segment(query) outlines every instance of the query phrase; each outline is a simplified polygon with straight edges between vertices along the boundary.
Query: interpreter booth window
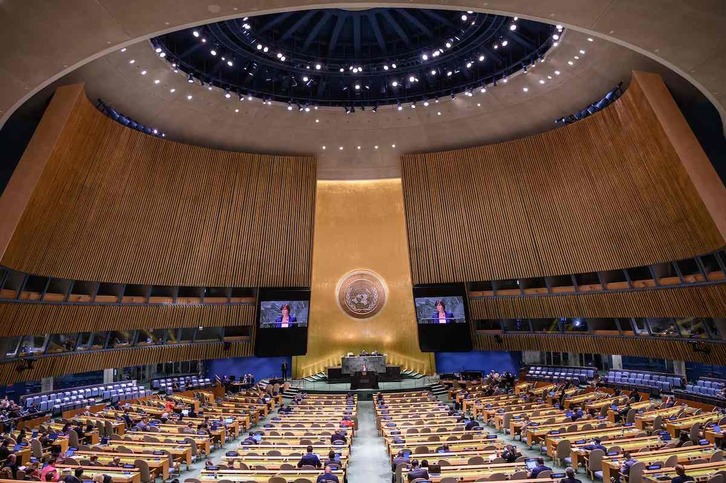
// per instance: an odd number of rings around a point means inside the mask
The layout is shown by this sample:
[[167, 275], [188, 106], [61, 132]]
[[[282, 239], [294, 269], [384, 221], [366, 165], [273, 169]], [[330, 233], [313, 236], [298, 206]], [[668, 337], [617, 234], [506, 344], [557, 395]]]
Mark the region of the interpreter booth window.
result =
[[196, 328], [182, 328], [180, 331], [180, 342], [183, 343], [189, 343], [194, 341], [195, 331], [196, 333]]
[[217, 342], [222, 340], [224, 336], [223, 331], [225, 330], [221, 327], [203, 327], [198, 330], [196, 335], [195, 342]]
[[54, 354], [74, 351], [78, 338], [78, 333], [74, 333], [70, 334], [51, 334], [46, 351], [47, 354]]
[[553, 319], [550, 318], [546, 319], [530, 319], [531, 326], [534, 332], [547, 333], [560, 333], [560, 319]]
[[479, 320], [475, 321], [475, 327], [477, 331], [483, 332], [494, 333], [498, 333], [502, 331], [502, 327], [499, 320], [486, 319], [484, 320]]
[[708, 339], [709, 337], [708, 331], [703, 318], [689, 317], [688, 318], [676, 319], [676, 323], [682, 336], [694, 339]]
[[169, 344], [175, 344], [179, 343], [179, 329], [155, 329], [153, 332], [154, 336], [160, 343]]
[[678, 327], [673, 318], [648, 318], [647, 320], [652, 335], [656, 336], [671, 337], [679, 337], [680, 335]]
[[530, 325], [528, 319], [501, 319], [501, 325], [504, 332], [530, 332]]
[[712, 339], [720, 340], [724, 340], [724, 328], [726, 328], [726, 319], [717, 319], [707, 318], [703, 319]]
[[582, 318], [564, 318], [560, 320], [562, 331], [568, 333], [584, 333], [588, 331], [588, 325], [586, 320]]
[[109, 347], [114, 348], [120, 348], [132, 346], [134, 342], [135, 331], [114, 331], [110, 339], [109, 343]]
[[636, 335], [650, 335], [647, 324], [646, 319], [642, 318], [632, 318], [631, 321], [633, 329]]
[[105, 349], [108, 336], [108, 332], [85, 332], [80, 334], [79, 335], [79, 342], [76, 351], [95, 350]]
[[48, 336], [45, 333], [44, 335], [24, 336], [21, 341], [18, 350], [18, 356], [22, 357], [30, 355], [36, 355], [41, 354], [44, 352]]
[[17, 354], [19, 344], [22, 338], [21, 336], [11, 337], [5, 338], [4, 347], [5, 347], [6, 357], [11, 358], [16, 356]]
[[[611, 318], [588, 318], [587, 321], [589, 328], [594, 334], [605, 335], [619, 335], [620, 332], [617, 319]], [[628, 323], [628, 329], [632, 335], [632, 330], [630, 330], [630, 324]]]
[[136, 346], [148, 346], [157, 345], [161, 343], [155, 335], [153, 330], [140, 329], [142, 330], [137, 331], [137, 339]]

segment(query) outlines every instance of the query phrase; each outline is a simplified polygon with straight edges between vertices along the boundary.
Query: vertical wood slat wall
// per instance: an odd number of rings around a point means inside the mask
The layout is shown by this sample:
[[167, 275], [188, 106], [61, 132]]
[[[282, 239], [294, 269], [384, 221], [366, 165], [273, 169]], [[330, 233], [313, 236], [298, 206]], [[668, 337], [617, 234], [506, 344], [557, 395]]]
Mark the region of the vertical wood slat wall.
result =
[[641, 291], [568, 295], [500, 297], [487, 297], [470, 300], [470, 311], [473, 319], [489, 319], [571, 317], [606, 317], [610, 318], [627, 317], [723, 317], [726, 312], [726, 284], [695, 287], [664, 288]]
[[204, 360], [208, 359], [234, 357], [244, 357], [253, 355], [252, 342], [233, 342], [229, 344], [229, 348], [225, 350], [225, 344], [221, 342], [184, 344], [113, 350], [98, 351], [40, 358], [35, 361], [32, 369], [18, 372], [17, 368], [21, 361], [13, 361], [0, 363], [0, 383], [6, 385], [25, 380], [37, 380], [43, 377], [80, 373], [99, 370], [106, 368], [118, 368], [175, 361]]
[[116, 123], [99, 112], [85, 98], [73, 111], [2, 259], [2, 265], [33, 274], [73, 279], [140, 284], [198, 286], [277, 287], [310, 286], [310, 279], [316, 172], [316, 163], [313, 157], [275, 156], [227, 152], [177, 143], [146, 135]]
[[47, 304], [0, 302], [0, 337], [70, 332], [152, 329], [159, 329], [187, 327], [255, 326], [255, 305], [164, 305], [144, 306]]
[[476, 334], [474, 343], [478, 350], [490, 350], [563, 352], [587, 354], [616, 354], [649, 357], [656, 359], [679, 360], [698, 362], [713, 365], [726, 365], [726, 344], [708, 344], [708, 352], [695, 352], [692, 342], [665, 337], [660, 338], [629, 336], [575, 335], [510, 334], [504, 335], [499, 339], [492, 335]]
[[445, 152], [402, 156], [402, 173], [413, 284], [495, 280], [579, 273], [646, 265], [685, 258], [717, 250], [725, 243], [638, 84], [635, 80], [618, 102], [585, 120], [531, 137], [499, 144]]

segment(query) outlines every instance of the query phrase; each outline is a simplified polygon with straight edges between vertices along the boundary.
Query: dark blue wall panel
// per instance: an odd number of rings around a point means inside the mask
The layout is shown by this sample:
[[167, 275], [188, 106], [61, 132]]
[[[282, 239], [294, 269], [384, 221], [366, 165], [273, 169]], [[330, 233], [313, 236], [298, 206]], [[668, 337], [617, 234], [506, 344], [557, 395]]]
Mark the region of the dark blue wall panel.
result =
[[244, 374], [249, 373], [254, 375], [257, 381], [265, 378], [274, 377], [276, 378], [281, 376], [281, 364], [286, 361], [288, 368], [288, 375], [289, 377], [292, 369], [291, 357], [273, 357], [259, 358], [255, 357], [233, 358], [211, 360], [206, 363], [207, 373], [207, 377], [214, 379], [215, 375], [221, 378], [225, 375], [233, 375], [238, 377]]
[[520, 369], [521, 363], [521, 352], [493, 351], [473, 351], [464, 353], [456, 352], [440, 352], [435, 354], [436, 369], [437, 373], [448, 373], [459, 372], [468, 370], [489, 372], [491, 370], [495, 370], [499, 372], [508, 371], [516, 375]]
[[686, 374], [689, 382], [695, 381], [701, 377], [709, 377], [722, 379], [726, 379], [726, 367], [722, 366], [700, 364], [692, 362], [686, 362]]

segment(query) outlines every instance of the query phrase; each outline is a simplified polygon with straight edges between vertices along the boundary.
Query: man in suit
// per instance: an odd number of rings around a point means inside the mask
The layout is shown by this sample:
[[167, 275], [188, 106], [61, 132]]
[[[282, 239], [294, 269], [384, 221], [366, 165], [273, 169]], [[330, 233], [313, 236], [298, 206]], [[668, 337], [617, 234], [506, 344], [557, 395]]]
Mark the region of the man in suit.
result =
[[287, 378], [287, 366], [286, 362], [282, 362], [281, 367], [281, 373], [283, 381], [285, 381]]
[[414, 459], [411, 463], [411, 469], [409, 470], [407, 478], [409, 482], [414, 480], [418, 478], [422, 478], [428, 480], [429, 476], [427, 469], [419, 466], [419, 461]]
[[631, 467], [638, 461], [632, 457], [630, 451], [625, 451], [623, 454], [623, 462], [619, 469], [619, 473], [616, 477], [612, 477], [611, 480], [617, 482], [621, 481], [623, 476], [628, 477]]
[[330, 440], [333, 445], [337, 442], [339, 442], [343, 444], [347, 444], [347, 437], [343, 434], [341, 430], [337, 430], [331, 435]]
[[566, 477], [560, 480], [560, 483], [582, 483], [581, 480], [575, 478], [575, 470], [571, 467], [567, 467], [565, 471], [566, 475]]
[[314, 466], [312, 467], [318, 468], [322, 467], [322, 463], [317, 455], [313, 453], [313, 446], [307, 446], [307, 453], [303, 455], [297, 465], [298, 469], [305, 465]]
[[332, 469], [331, 466], [326, 466], [323, 474], [319, 475], [315, 483], [327, 483], [331, 482], [335, 483], [339, 483], [339, 479], [336, 475], [332, 473]]
[[591, 450], [599, 449], [605, 452], [607, 452], [606, 448], [605, 446], [601, 444], [601, 442], [600, 438], [594, 438], [591, 443], [584, 446], [582, 448], [588, 451], [593, 451]]
[[686, 474], [685, 467], [680, 464], [675, 465], [675, 469], [677, 476], [671, 479], [671, 483], [683, 483], [691, 481], [695, 481], [693, 477]]
[[551, 471], [551, 468], [545, 465], [543, 457], [538, 457], [536, 460], [537, 464], [528, 474], [528, 478], [535, 478], [543, 471]]

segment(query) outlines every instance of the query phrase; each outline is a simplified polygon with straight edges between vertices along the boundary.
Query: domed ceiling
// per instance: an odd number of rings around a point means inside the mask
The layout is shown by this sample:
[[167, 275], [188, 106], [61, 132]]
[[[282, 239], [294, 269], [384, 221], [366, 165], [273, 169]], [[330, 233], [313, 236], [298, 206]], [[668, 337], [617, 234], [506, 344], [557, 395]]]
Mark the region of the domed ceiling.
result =
[[524, 70], [543, 59], [548, 49], [557, 43], [563, 27], [521, 19], [469, 11], [384, 8], [359, 10], [319, 9], [240, 18], [174, 32], [152, 39], [153, 47], [172, 67], [188, 75], [188, 82], [215, 86], [237, 96], [250, 96], [267, 100], [287, 103], [300, 109], [307, 106], [341, 106], [348, 111], [368, 107], [428, 100], [472, 90], [500, 81], [516, 71]]

